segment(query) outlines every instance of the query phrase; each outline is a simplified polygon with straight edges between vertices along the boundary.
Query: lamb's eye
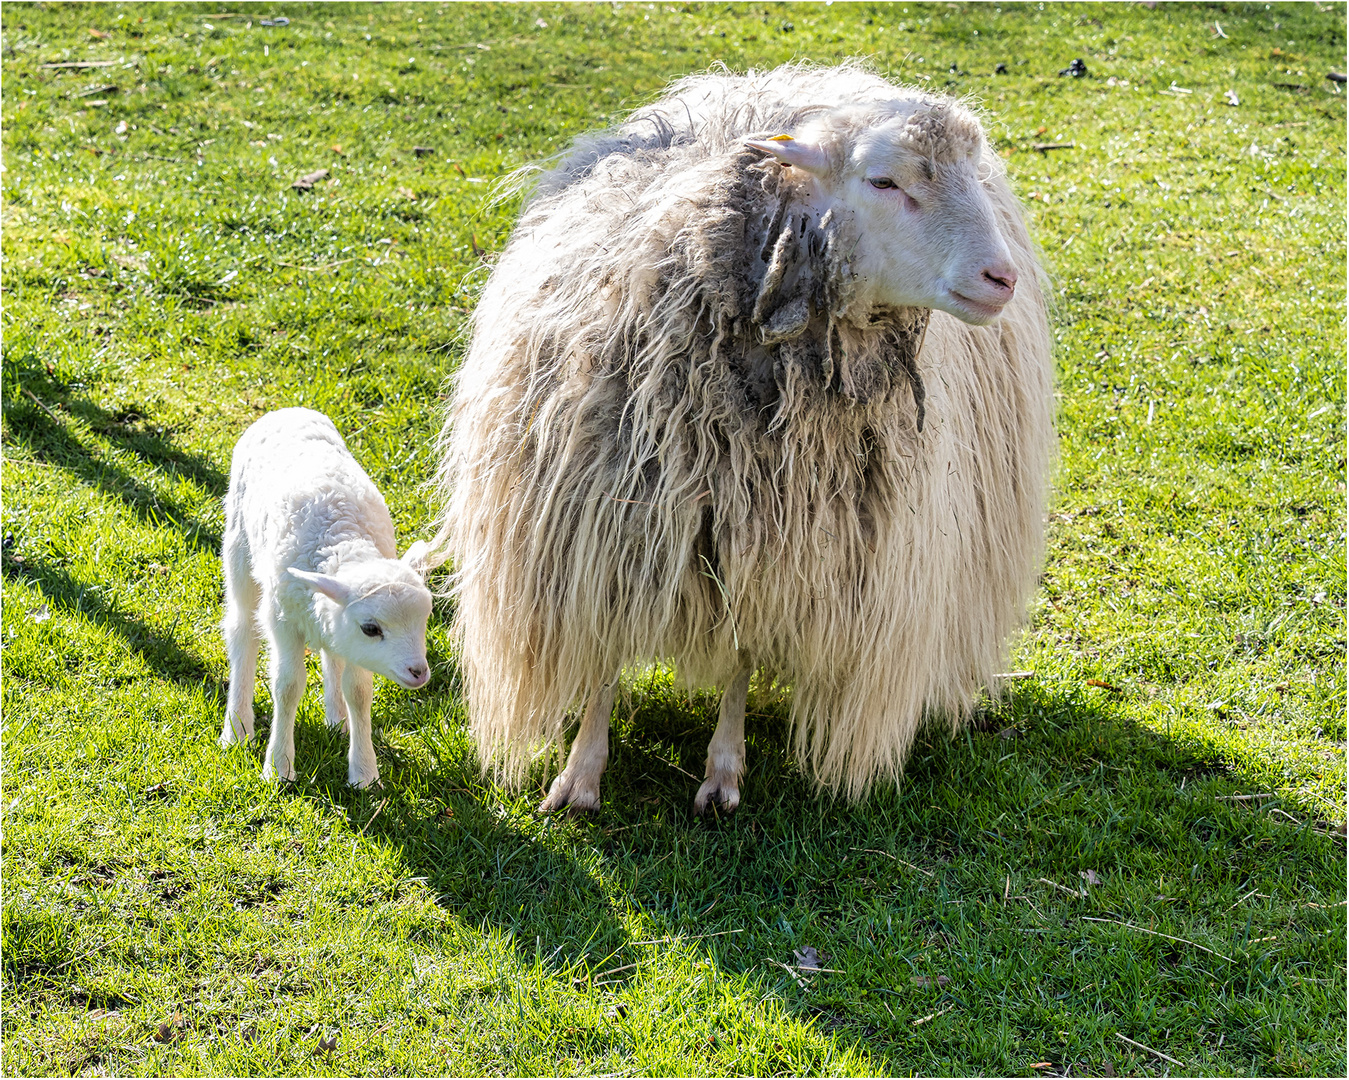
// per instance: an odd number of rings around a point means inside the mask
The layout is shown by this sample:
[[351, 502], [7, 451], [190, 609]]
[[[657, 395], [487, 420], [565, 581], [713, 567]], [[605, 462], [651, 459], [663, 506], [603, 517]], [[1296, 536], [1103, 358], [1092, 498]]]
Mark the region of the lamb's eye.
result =
[[881, 190], [888, 190], [897, 188], [898, 186], [892, 179], [883, 177], [877, 178], [870, 178], [868, 182], [875, 188]]
[[361, 630], [367, 637], [382, 638], [383, 632], [379, 625], [374, 622], [361, 623]]

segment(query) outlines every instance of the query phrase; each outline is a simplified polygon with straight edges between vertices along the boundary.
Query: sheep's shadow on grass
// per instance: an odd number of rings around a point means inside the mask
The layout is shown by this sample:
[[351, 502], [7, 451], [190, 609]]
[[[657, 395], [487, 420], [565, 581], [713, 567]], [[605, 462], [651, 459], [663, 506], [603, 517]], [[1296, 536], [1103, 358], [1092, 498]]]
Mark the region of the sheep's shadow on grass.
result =
[[171, 631], [151, 626], [125, 611], [113, 600], [109, 599], [103, 586], [97, 583], [81, 581], [63, 570], [40, 560], [22, 559], [13, 555], [6, 549], [0, 562], [3, 580], [25, 581], [37, 588], [49, 604], [82, 617], [121, 636], [144, 660], [155, 673], [179, 683], [203, 684], [224, 702], [226, 684], [214, 677], [204, 662], [177, 642]]
[[[409, 877], [421, 880], [459, 925], [505, 934], [521, 970], [537, 965], [582, 995], [617, 992], [653, 971], [654, 952], [679, 947], [731, 978], [747, 978], [797, 1017], [870, 1056], [882, 1074], [905, 1072], [912, 1053], [907, 972], [869, 990], [890, 995], [899, 1017], [887, 1021], [847, 1004], [846, 975], [797, 982], [794, 951], [809, 946], [830, 954], [883, 925], [885, 948], [975, 934], [977, 951], [1011, 956], [1008, 936], [1063, 932], [1063, 919], [1031, 920], [1022, 907], [1000, 905], [1006, 881], [1027, 892], [1045, 880], [1077, 885], [1090, 868], [1112, 883], [1156, 873], [1156, 864], [1197, 868], [1199, 894], [1267, 878], [1287, 855], [1331, 868], [1310, 885], [1329, 893], [1343, 861], [1341, 843], [1263, 814], [1248, 802], [1222, 801], [1243, 789], [1220, 762], [1115, 715], [1110, 705], [1024, 683], [986, 711], [984, 729], [920, 734], [901, 783], [883, 783], [856, 806], [820, 795], [792, 761], [784, 704], [754, 697], [747, 720], [748, 768], [738, 813], [699, 821], [690, 805], [716, 715], [716, 695], [685, 696], [654, 680], [638, 682], [615, 710], [601, 810], [585, 818], [537, 816], [543, 771], [526, 794], [506, 793], [484, 779], [467, 734], [453, 670], [428, 695], [398, 691], [377, 697], [375, 721], [383, 787], [366, 792], [345, 787], [346, 737], [325, 728], [313, 689], [297, 733], [297, 763], [304, 778], [289, 790], [345, 814], [352, 830], [396, 851]], [[953, 903], [974, 903], [993, 920], [966, 923]], [[962, 992], [948, 987], [922, 1010], [935, 1012]], [[1046, 885], [1034, 898], [1043, 905], [1058, 896]], [[259, 715], [259, 744], [267, 738], [267, 717]]]
[[183, 476], [215, 496], [223, 496], [228, 480], [208, 459], [174, 445], [165, 430], [148, 425], [148, 417], [135, 410], [112, 412], [74, 394], [65, 385], [28, 366], [9, 372], [5, 380], [4, 409], [7, 443], [24, 448], [35, 460], [65, 468], [76, 478], [89, 486], [112, 493], [134, 512], [141, 522], [159, 529], [167, 522], [180, 532], [188, 547], [220, 554], [221, 535], [175, 501], [134, 476], [99, 448], [82, 439], [71, 420], [77, 419], [120, 449], [126, 450], [171, 477]]
[[[1249, 805], [1217, 798], [1241, 790], [1221, 765], [1083, 698], [1023, 684], [990, 710], [988, 730], [929, 730], [918, 737], [902, 782], [879, 784], [868, 800], [854, 806], [819, 794], [791, 760], [785, 708], [780, 702], [752, 703], [747, 721], [748, 769], [737, 814], [698, 821], [691, 810], [718, 704], [715, 695], [686, 696], [639, 683], [615, 711], [601, 810], [588, 818], [537, 817], [541, 787], [513, 796], [482, 780], [455, 701], [442, 691], [411, 707], [406, 735], [426, 751], [404, 754], [387, 744], [380, 749], [386, 785], [420, 797], [388, 799], [351, 793], [351, 824], [390, 845], [461, 922], [509, 932], [522, 965], [541, 957], [558, 976], [616, 987], [648, 970], [639, 941], [684, 941], [727, 974], [756, 976], [803, 1015], [820, 1012], [783, 966], [803, 944], [824, 949], [862, 909], [879, 902], [915, 934], [939, 931], [950, 917], [945, 897], [1002, 895], [1005, 875], [1076, 882], [1088, 869], [1125, 875], [1155, 853], [1173, 862], [1181, 851], [1217, 879], [1265, 874], [1271, 852], [1240, 842], [1251, 827]], [[1265, 816], [1276, 846], [1335, 843]], [[843, 1037], [870, 1038], [859, 1021], [825, 1012], [822, 1019]], [[639, 916], [641, 939], [627, 928]]]

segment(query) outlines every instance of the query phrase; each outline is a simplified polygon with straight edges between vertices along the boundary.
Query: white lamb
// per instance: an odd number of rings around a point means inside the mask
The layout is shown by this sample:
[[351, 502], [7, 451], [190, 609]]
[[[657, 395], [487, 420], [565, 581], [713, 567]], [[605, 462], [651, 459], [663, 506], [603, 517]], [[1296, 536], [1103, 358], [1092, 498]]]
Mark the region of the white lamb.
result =
[[357, 788], [377, 783], [379, 774], [371, 737], [372, 671], [413, 690], [426, 684], [429, 674], [424, 638], [433, 600], [423, 580], [427, 565], [425, 543], [413, 544], [401, 560], [397, 559], [394, 529], [386, 503], [327, 417], [306, 408], [288, 408], [269, 413], [247, 429], [235, 448], [227, 497], [223, 560], [226, 610], [223, 626], [230, 668], [228, 705], [220, 742], [224, 746], [251, 739], [254, 728], [252, 702], [260, 634], [266, 637], [270, 653], [273, 721], [262, 774], [268, 779], [294, 780], [294, 718], [306, 682], [305, 645], [321, 653], [327, 726], [348, 728], [350, 736], [348, 780]]

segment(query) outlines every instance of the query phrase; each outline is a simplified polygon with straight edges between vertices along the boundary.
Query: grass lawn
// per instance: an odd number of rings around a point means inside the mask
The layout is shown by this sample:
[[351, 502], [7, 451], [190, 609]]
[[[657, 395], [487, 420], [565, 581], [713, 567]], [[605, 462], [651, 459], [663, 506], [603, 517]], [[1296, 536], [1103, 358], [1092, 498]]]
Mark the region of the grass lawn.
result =
[[[683, 5], [6, 5], [3, 11], [3, 1068], [9, 1074], [1060, 1074], [1345, 1074], [1345, 118], [1343, 5]], [[847, 57], [981, 102], [1054, 277], [1060, 438], [1044, 578], [1010, 664], [1029, 673], [964, 736], [920, 739], [903, 782], [856, 807], [818, 798], [788, 757], [781, 702], [752, 697], [742, 810], [708, 824], [690, 813], [717, 702], [684, 694], [666, 671], [637, 672], [617, 709], [602, 810], [589, 820], [538, 818], [539, 790], [505, 792], [482, 780], [466, 731], [443, 610], [433, 617], [429, 690], [377, 685], [374, 720], [384, 788], [365, 794], [345, 786], [345, 741], [325, 731], [316, 666], [297, 724], [299, 783], [279, 789], [260, 780], [261, 747], [218, 749], [227, 667], [219, 631], [221, 503], [233, 440], [264, 410], [300, 403], [329, 413], [389, 500], [403, 543], [429, 532], [433, 435], [475, 298], [517, 208], [490, 203], [492, 180], [651, 99], [670, 78], [722, 61], [733, 67]], [[291, 182], [322, 168], [329, 174], [302, 193]], [[1079, 56], [1087, 77], [1058, 77]]]

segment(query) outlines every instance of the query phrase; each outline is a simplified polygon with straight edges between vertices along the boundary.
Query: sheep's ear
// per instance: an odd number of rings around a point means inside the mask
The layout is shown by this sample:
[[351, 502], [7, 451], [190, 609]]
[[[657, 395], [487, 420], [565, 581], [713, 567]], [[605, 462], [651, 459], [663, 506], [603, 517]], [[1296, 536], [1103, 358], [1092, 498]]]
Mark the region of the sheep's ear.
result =
[[295, 579], [307, 585], [312, 589], [327, 596], [336, 602], [344, 605], [349, 601], [351, 594], [349, 586], [336, 578], [329, 575], [309, 572], [290, 567], [287, 572]]
[[445, 561], [445, 556], [432, 549], [431, 545], [424, 541], [417, 541], [410, 546], [402, 557], [402, 561], [411, 569], [424, 578], [429, 573]]
[[817, 144], [797, 139], [788, 135], [781, 135], [768, 139], [746, 139], [746, 145], [771, 155], [783, 164], [799, 168], [817, 178], [824, 178], [829, 170], [828, 156], [822, 147]]

